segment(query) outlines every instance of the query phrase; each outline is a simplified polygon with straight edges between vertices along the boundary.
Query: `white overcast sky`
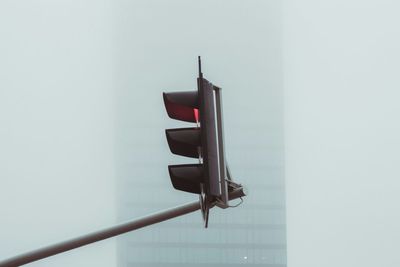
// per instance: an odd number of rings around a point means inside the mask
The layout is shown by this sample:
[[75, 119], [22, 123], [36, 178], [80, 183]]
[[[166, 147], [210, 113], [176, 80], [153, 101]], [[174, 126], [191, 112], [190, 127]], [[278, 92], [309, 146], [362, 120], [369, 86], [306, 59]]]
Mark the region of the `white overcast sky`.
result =
[[[227, 1], [142, 1], [59, 1], [38, 0], [34, 1], [0, 1], [0, 258], [5, 257], [114, 223], [116, 219], [115, 196], [115, 102], [118, 98], [113, 89], [118, 75], [128, 80], [130, 74], [115, 67], [116, 61], [122, 64], [132, 48], [139, 64], [133, 66], [141, 84], [173, 74], [183, 64], [187, 66], [182, 83], [190, 85], [192, 60], [200, 53], [206, 57], [205, 65], [212, 78], [230, 85], [224, 76], [231, 75], [240, 87], [230, 101], [240, 103], [241, 94], [250, 96], [257, 110], [262, 112], [268, 92], [252, 91], [247, 86], [257, 88], [265, 80], [276, 81], [275, 87], [282, 89], [283, 101], [275, 104], [284, 107], [286, 184], [287, 196], [288, 267], [382, 266], [395, 267], [400, 265], [398, 250], [400, 217], [398, 213], [400, 131], [399, 120], [399, 65], [400, 59], [399, 4], [395, 1], [350, 0], [328, 1], [307, 0]], [[36, 263], [31, 266], [112, 266], [116, 263], [115, 240], [109, 240]], [[133, 4], [132, 16], [141, 9], [154, 10], [148, 24], [143, 18], [121, 28], [115, 28]], [[148, 39], [130, 47], [115, 43], [132, 28], [136, 28], [140, 37]], [[258, 57], [272, 51], [283, 51], [275, 55], [273, 68]], [[166, 47], [158, 49], [151, 61], [144, 63], [144, 57], [151, 55], [158, 41]], [[200, 43], [192, 29], [201, 29], [208, 32]], [[207, 15], [201, 25], [193, 19], [201, 18], [197, 11]], [[283, 75], [283, 80], [268, 78]], [[148, 71], [141, 76], [138, 71]]]

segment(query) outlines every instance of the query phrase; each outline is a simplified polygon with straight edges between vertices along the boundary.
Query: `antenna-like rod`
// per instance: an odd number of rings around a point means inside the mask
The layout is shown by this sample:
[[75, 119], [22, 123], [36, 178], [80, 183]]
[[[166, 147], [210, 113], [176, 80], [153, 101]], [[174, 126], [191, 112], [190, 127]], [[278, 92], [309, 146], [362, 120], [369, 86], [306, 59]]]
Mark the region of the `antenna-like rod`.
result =
[[204, 78], [203, 77], [201, 69], [201, 58], [202, 57], [198, 56], [198, 61], [199, 75], [200, 78]]

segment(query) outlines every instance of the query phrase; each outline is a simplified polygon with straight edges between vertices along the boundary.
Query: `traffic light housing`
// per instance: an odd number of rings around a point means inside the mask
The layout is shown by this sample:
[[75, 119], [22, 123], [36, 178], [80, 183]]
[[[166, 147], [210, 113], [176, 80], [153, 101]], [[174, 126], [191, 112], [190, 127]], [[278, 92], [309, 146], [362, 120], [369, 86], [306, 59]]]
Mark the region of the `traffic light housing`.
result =
[[186, 128], [166, 129], [167, 142], [172, 153], [177, 155], [199, 159], [199, 163], [193, 164], [169, 165], [168, 168], [172, 184], [178, 190], [196, 194], [199, 194], [205, 225], [207, 228], [209, 210], [211, 206], [216, 204], [224, 208], [228, 207], [228, 185], [227, 181], [231, 178], [227, 176], [226, 162], [224, 150], [222, 112], [222, 102], [221, 89], [204, 78], [201, 69], [201, 61], [199, 56], [198, 62], [199, 64], [199, 76], [197, 79], [197, 91], [187, 91], [163, 93], [164, 103], [169, 117], [173, 119], [194, 123], [194, 127]]

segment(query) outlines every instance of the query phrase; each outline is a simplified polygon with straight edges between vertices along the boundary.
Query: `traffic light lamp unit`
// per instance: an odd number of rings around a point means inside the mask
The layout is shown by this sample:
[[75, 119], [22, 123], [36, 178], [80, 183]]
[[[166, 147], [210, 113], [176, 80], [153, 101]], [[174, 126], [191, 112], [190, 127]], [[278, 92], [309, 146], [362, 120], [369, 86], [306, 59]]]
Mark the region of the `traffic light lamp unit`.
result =
[[233, 182], [225, 159], [222, 120], [222, 104], [221, 89], [204, 79], [201, 70], [201, 62], [199, 56], [199, 76], [197, 80], [198, 91], [164, 93], [164, 102], [169, 116], [174, 119], [195, 123], [195, 127], [174, 129], [166, 129], [167, 140], [172, 153], [187, 157], [198, 158], [199, 164], [170, 165], [168, 168], [173, 186], [179, 190], [199, 195], [200, 201], [196, 201], [123, 223], [104, 229], [54, 244], [0, 261], [0, 267], [19, 266], [86, 245], [170, 219], [190, 213], [201, 209], [205, 227], [207, 227], [209, 211], [214, 206], [225, 208], [229, 207], [229, 200], [240, 198], [245, 195], [242, 186]]
[[203, 77], [201, 66], [201, 60], [199, 56], [198, 60], [199, 74], [197, 81], [197, 91], [187, 91], [163, 93], [164, 103], [169, 117], [173, 119], [195, 123], [195, 127], [172, 129], [166, 129], [166, 135], [168, 144], [172, 153], [187, 157], [198, 158], [199, 164], [170, 165], [168, 168], [172, 183], [175, 188], [182, 191], [199, 194], [202, 213], [205, 225], [207, 228], [209, 210], [213, 205], [217, 205], [222, 208], [227, 208], [229, 205], [229, 192], [241, 187], [241, 186], [233, 182], [227, 167], [224, 148], [222, 105], [222, 95], [221, 88], [214, 85]]

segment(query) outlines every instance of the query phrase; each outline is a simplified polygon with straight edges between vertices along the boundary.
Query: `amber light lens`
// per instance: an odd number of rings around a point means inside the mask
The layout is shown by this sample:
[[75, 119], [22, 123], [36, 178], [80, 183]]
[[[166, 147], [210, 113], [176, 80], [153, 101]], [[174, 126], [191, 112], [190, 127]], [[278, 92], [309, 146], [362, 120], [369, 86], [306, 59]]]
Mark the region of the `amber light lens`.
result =
[[172, 153], [183, 156], [194, 158], [199, 158], [199, 146], [201, 145], [200, 134], [200, 128], [179, 128], [175, 129], [166, 129], [166, 135], [169, 147]]

